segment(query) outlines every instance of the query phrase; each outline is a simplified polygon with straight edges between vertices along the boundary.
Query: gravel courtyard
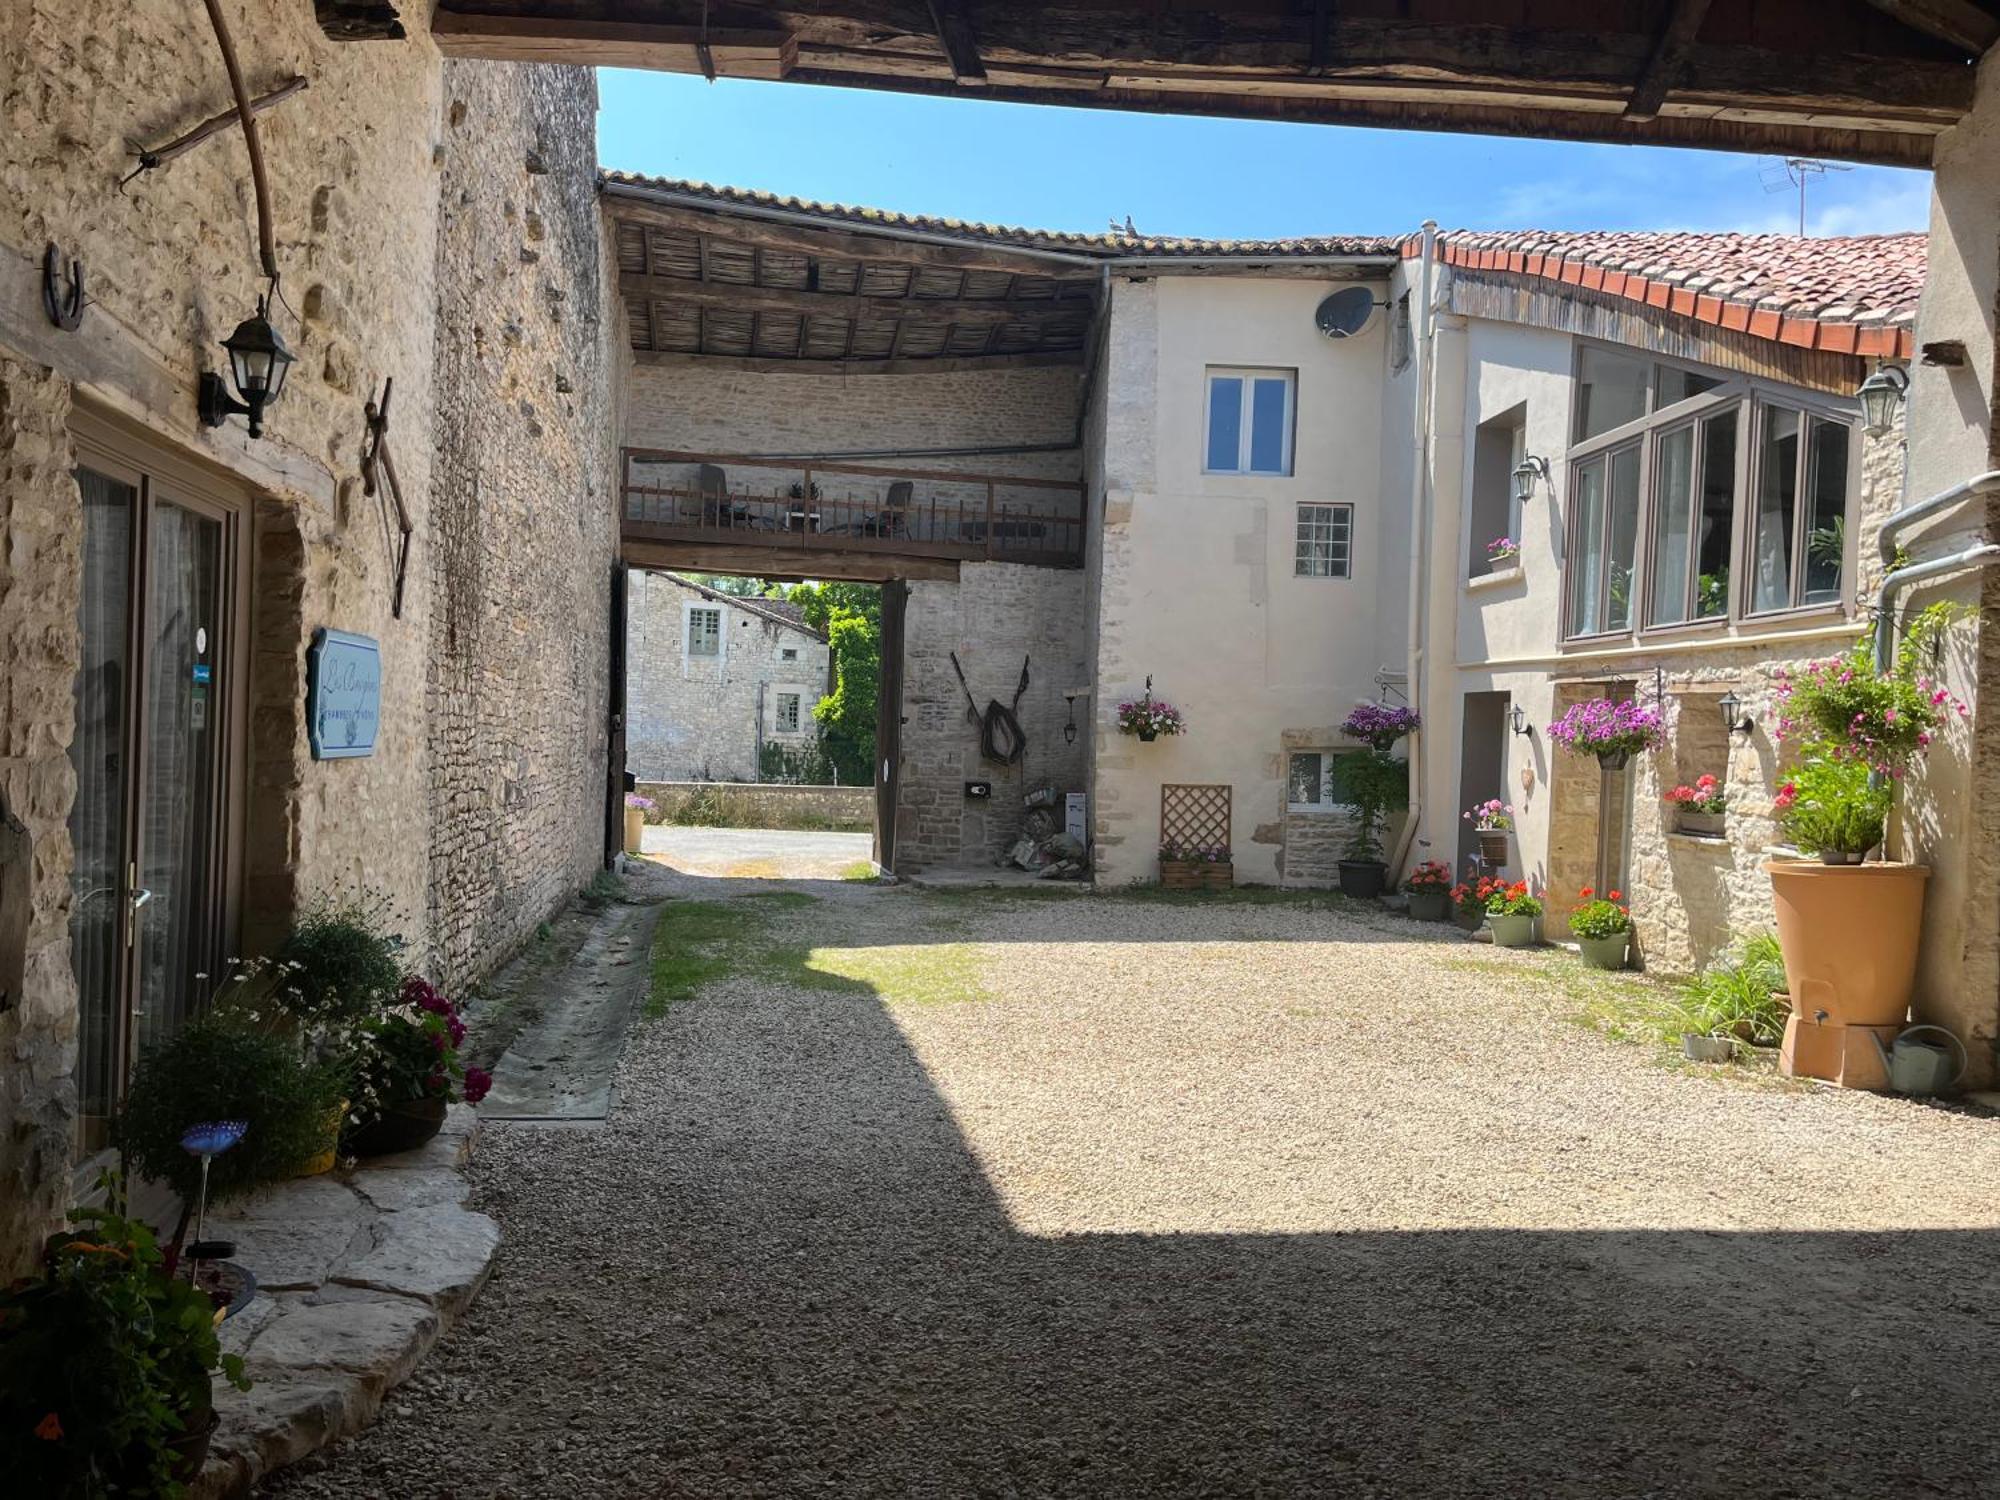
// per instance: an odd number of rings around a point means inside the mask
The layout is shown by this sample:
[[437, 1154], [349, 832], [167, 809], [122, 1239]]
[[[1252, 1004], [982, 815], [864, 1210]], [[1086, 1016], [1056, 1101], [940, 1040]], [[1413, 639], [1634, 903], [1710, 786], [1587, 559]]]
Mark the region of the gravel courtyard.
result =
[[786, 888], [648, 871], [670, 922], [718, 899], [738, 952], [725, 977], [635, 1028], [605, 1128], [487, 1127], [474, 1171], [506, 1238], [484, 1297], [368, 1432], [269, 1486], [297, 1497], [964, 1495], [1885, 1496], [1994, 1494], [2000, 1485], [2000, 1120], [1895, 1100], [1694, 1074], [1572, 1023], [1566, 954], [1501, 952], [1332, 901], [1314, 905], [940, 895], [823, 880]]

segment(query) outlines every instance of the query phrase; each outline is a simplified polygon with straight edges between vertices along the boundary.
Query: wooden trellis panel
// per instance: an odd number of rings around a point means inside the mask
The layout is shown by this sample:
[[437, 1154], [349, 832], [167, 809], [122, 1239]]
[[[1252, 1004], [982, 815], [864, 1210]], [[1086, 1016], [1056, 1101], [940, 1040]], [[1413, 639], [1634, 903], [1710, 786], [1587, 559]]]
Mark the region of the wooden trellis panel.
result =
[[1228, 784], [1162, 784], [1161, 791], [1160, 838], [1162, 843], [1204, 846], [1228, 845], [1230, 841], [1232, 790]]

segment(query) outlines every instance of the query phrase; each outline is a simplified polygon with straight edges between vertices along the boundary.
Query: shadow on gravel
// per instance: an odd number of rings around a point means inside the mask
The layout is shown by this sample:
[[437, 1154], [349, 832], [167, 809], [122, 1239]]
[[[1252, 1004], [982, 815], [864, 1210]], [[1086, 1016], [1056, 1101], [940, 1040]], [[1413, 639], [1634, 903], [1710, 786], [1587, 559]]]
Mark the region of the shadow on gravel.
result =
[[[1044, 1495], [1861, 1496], [1990, 1493], [2000, 1456], [1991, 1400], [2000, 1372], [1996, 1233], [1477, 1232], [1028, 1236], [1015, 1228], [924, 1070], [869, 985], [824, 976], [813, 990], [678, 1006], [663, 1027], [662, 1081], [609, 1138], [552, 1137], [498, 1184], [509, 1236], [501, 1273], [471, 1319], [489, 1332], [457, 1368], [479, 1395], [439, 1417], [442, 1446], [473, 1445], [482, 1472], [554, 1458], [551, 1480], [521, 1493], [643, 1495]], [[552, 1288], [560, 1292], [569, 1335], [523, 1334]], [[435, 1453], [409, 1459], [427, 1494], [448, 1479]], [[552, 1348], [589, 1349], [583, 1367], [554, 1374]], [[561, 1394], [580, 1385], [605, 1395], [575, 1417]]]

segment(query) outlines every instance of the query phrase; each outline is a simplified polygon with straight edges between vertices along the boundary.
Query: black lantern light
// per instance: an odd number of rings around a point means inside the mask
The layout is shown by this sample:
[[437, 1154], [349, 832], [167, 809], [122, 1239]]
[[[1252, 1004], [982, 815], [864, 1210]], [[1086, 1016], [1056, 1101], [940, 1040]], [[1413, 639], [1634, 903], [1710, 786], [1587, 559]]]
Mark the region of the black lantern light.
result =
[[1548, 482], [1550, 475], [1549, 461], [1545, 458], [1531, 455], [1523, 458], [1512, 471], [1514, 500], [1524, 505], [1533, 498], [1537, 480]]
[[1732, 690], [1721, 695], [1717, 705], [1722, 715], [1726, 733], [1733, 735], [1748, 735], [1754, 732], [1754, 721], [1742, 709], [1741, 701]]
[[1074, 710], [1075, 694], [1065, 694], [1066, 703], [1068, 712], [1067, 720], [1063, 730], [1063, 737], [1066, 744], [1074, 744], [1077, 738], [1078, 729], [1074, 719]]
[[1512, 731], [1516, 736], [1532, 737], [1533, 731], [1524, 708], [1517, 703], [1511, 709], [1510, 715]]
[[217, 428], [232, 414], [247, 416], [249, 437], [261, 437], [264, 409], [279, 399], [293, 356], [269, 320], [267, 300], [259, 297], [256, 314], [240, 323], [223, 345], [230, 358], [231, 376], [240, 399], [232, 398], [222, 378], [212, 372], [203, 372], [200, 389], [200, 415], [204, 425]]
[[1882, 437], [1894, 429], [1909, 382], [1907, 371], [1898, 365], [1879, 364], [1855, 392], [1863, 410], [1865, 430], [1870, 437]]

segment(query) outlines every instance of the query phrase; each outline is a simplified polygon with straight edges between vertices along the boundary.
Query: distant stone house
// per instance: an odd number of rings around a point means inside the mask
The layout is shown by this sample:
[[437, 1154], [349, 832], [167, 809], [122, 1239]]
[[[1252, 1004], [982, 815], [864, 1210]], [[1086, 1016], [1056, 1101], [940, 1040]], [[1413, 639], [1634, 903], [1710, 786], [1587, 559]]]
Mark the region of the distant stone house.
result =
[[819, 732], [811, 710], [831, 689], [831, 655], [826, 637], [806, 624], [800, 608], [782, 600], [733, 596], [667, 572], [634, 571], [630, 576], [628, 600], [628, 714], [627, 769], [641, 781], [719, 780], [748, 782], [775, 779], [763, 762], [767, 745], [802, 751], [815, 743]]

